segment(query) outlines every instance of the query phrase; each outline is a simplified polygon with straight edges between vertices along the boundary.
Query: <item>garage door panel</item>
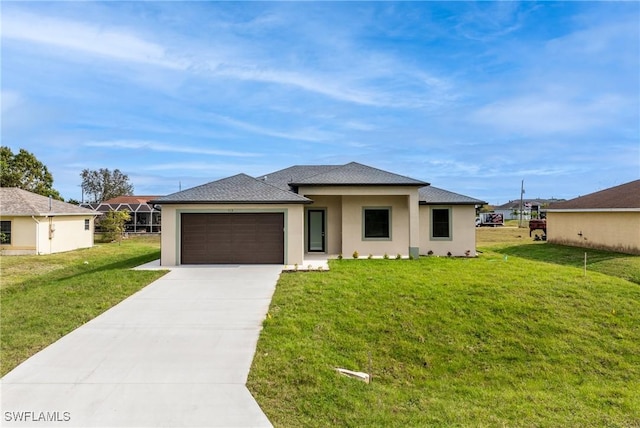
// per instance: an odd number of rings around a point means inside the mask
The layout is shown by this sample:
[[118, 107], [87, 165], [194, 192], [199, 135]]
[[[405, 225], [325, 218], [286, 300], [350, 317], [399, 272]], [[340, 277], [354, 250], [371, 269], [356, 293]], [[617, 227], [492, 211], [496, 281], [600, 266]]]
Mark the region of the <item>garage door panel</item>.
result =
[[279, 264], [284, 263], [284, 213], [183, 213], [181, 219], [181, 263], [186, 264], [219, 264], [226, 263], [243, 264], [260, 263]]

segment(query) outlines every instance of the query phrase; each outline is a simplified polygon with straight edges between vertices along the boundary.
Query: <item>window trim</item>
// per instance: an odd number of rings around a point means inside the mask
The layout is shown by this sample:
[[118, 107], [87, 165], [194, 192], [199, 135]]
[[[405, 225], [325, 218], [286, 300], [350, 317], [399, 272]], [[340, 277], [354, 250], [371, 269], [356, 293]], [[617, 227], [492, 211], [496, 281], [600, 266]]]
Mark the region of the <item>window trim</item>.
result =
[[8, 220], [1, 220], [0, 223], [0, 231], [2, 231], [2, 226], [3, 224], [7, 224], [9, 225], [9, 229], [8, 233], [5, 231], [2, 232], [7, 236], [7, 240], [4, 242], [0, 242], [0, 245], [12, 245], [12, 221]]
[[[362, 208], [362, 241], [392, 241], [392, 231], [393, 227], [392, 218], [392, 206], [366, 206]], [[388, 214], [388, 237], [366, 237], [366, 211], [370, 210], [375, 210], [386, 211]]]
[[90, 231], [90, 219], [84, 219], [84, 230], [86, 231]]
[[[431, 241], [453, 241], [453, 221], [452, 216], [453, 210], [451, 206], [430, 206], [429, 225], [429, 235]], [[448, 214], [448, 236], [444, 237], [438, 237], [434, 236], [434, 210], [446, 210]]]

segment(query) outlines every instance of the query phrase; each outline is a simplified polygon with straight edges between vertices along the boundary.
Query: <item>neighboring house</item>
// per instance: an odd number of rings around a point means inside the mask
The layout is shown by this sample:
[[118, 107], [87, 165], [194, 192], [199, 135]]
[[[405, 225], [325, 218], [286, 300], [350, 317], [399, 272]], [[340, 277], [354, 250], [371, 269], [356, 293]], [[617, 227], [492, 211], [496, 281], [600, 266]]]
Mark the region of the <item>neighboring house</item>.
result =
[[0, 247], [3, 255], [48, 254], [92, 247], [94, 243], [93, 237], [94, 219], [99, 213], [91, 210], [36, 194], [17, 188], [0, 188], [0, 228], [2, 240]]
[[[523, 203], [522, 215], [523, 220], [529, 220], [532, 218], [539, 218], [541, 214], [549, 204], [563, 201], [558, 199], [523, 199], [522, 203]], [[493, 212], [501, 214], [505, 220], [519, 220], [520, 205], [521, 201], [519, 199], [515, 200], [512, 200], [504, 204], [494, 208]]]
[[149, 201], [162, 207], [162, 265], [236, 263], [303, 264], [306, 254], [342, 255], [350, 259], [356, 250], [361, 257], [389, 255], [394, 258], [398, 253], [405, 257], [428, 253], [458, 256], [475, 255], [475, 206], [486, 202], [427, 186], [425, 182], [356, 163], [342, 165], [295, 166], [257, 178], [241, 174]]
[[633, 254], [640, 254], [640, 180], [637, 180], [553, 205], [547, 207], [547, 241], [558, 244], [601, 249]]
[[[131, 219], [125, 225], [125, 232], [142, 233], [159, 233], [161, 230], [161, 212], [152, 205], [147, 202], [160, 196], [121, 196], [99, 203], [85, 203], [80, 205], [103, 213], [111, 211], [129, 211]], [[100, 231], [99, 222], [96, 226], [96, 230]]]

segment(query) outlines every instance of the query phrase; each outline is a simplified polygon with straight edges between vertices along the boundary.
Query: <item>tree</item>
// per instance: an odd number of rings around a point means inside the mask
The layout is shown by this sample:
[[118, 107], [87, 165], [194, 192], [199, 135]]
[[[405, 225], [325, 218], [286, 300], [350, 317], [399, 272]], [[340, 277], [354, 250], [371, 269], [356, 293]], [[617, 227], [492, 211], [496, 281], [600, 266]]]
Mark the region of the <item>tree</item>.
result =
[[120, 196], [133, 194], [133, 186], [129, 181], [128, 176], [117, 169], [111, 171], [105, 168], [97, 170], [92, 170], [84, 169], [81, 173], [83, 194], [87, 197], [87, 201], [97, 203]]
[[103, 240], [108, 241], [115, 241], [116, 239], [120, 242], [125, 229], [125, 223], [130, 220], [130, 215], [127, 210], [119, 211], [110, 210], [99, 219], [100, 226], [104, 234], [103, 236]]
[[14, 154], [10, 148], [6, 146], [0, 146], [0, 187], [15, 187], [41, 195], [46, 196], [51, 196], [56, 199], [63, 200], [63, 199], [57, 190], [53, 189], [53, 178], [47, 167], [40, 161], [36, 158], [34, 154], [24, 149], [20, 149], [18, 153]]

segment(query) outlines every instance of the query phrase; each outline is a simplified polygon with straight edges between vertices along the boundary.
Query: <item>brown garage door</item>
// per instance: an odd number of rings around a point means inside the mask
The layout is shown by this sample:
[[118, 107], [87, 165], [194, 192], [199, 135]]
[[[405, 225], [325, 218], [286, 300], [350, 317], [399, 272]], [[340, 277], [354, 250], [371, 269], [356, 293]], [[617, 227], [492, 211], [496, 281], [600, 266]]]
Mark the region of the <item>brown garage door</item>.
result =
[[284, 264], [284, 213], [182, 213], [181, 218], [181, 264]]

